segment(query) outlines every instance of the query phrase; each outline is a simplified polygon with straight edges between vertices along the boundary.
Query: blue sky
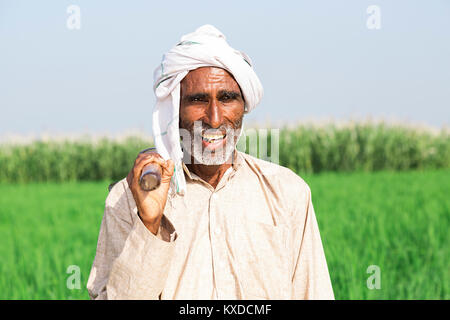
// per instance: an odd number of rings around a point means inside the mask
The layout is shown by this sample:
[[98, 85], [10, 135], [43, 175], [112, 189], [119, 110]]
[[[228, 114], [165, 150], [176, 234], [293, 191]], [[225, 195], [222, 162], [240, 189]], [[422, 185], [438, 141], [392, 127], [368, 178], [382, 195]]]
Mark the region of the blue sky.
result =
[[[253, 121], [291, 121], [328, 118], [343, 119], [372, 117], [422, 123], [436, 126], [449, 125], [450, 113], [450, 0], [416, 1], [412, 0], [378, 1], [354, 0], [284, 1], [128, 1], [84, 0], [34, 1], [0, 0], [0, 135], [11, 133], [26, 134], [43, 132], [121, 132], [134, 127], [151, 133], [151, 112], [155, 101], [152, 89], [153, 71], [160, 61], [162, 54], [176, 44], [181, 36], [206, 23], [213, 24], [226, 35], [230, 45], [247, 53], [252, 59], [265, 91], [263, 101], [247, 118]], [[67, 7], [73, 4], [81, 8], [81, 30], [70, 30], [66, 27]], [[365, 24], [368, 17], [366, 10], [369, 5], [378, 5], [381, 10], [381, 30], [369, 30]]]

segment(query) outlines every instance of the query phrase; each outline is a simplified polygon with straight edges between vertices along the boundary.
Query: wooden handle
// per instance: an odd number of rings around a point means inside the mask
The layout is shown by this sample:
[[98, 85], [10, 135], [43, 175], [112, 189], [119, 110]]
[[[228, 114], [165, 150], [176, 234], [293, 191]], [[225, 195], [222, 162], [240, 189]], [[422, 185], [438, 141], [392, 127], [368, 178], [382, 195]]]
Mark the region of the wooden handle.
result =
[[147, 191], [151, 191], [156, 189], [160, 186], [161, 182], [162, 171], [161, 167], [157, 164], [149, 164], [143, 168], [139, 181], [140, 186], [142, 190]]

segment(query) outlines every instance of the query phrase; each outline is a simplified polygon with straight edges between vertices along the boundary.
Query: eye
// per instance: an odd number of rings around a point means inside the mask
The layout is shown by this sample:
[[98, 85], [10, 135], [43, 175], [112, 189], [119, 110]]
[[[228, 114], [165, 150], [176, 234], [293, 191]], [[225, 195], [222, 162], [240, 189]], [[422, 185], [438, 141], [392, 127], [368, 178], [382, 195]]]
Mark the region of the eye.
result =
[[223, 96], [222, 94], [221, 100], [223, 101], [227, 101], [233, 98], [231, 96], [230, 94], [224, 94]]
[[205, 101], [205, 99], [201, 97], [191, 97], [187, 100], [190, 102], [201, 102]]

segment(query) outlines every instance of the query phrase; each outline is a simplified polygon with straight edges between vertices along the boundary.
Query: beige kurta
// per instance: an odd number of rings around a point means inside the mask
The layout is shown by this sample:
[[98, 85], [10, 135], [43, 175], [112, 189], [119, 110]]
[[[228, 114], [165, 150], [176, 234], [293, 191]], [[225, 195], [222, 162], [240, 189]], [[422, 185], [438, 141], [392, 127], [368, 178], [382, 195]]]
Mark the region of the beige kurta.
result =
[[291, 170], [238, 152], [235, 163], [225, 174], [215, 189], [185, 168], [187, 191], [185, 197], [177, 196], [168, 200], [159, 231], [156, 236], [146, 229], [137, 214], [137, 208], [125, 178], [113, 187], [107, 198], [97, 246], [97, 251], [87, 286], [91, 299], [334, 299], [333, 292], [308, 185]]

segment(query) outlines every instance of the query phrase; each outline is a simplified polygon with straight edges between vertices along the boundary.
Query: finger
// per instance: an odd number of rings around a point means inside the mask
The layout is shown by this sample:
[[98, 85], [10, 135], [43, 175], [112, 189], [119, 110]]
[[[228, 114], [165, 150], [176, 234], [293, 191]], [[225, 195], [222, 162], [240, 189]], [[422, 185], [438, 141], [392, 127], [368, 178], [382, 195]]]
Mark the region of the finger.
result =
[[165, 162], [165, 166], [163, 169], [161, 181], [161, 184], [169, 184], [174, 173], [174, 166], [175, 168], [174, 162], [170, 159], [169, 159]]
[[160, 165], [161, 166], [163, 166], [165, 162], [163, 158], [158, 154], [148, 154], [141, 156], [137, 161], [134, 168], [142, 168], [150, 161], [152, 161]]
[[165, 176], [172, 177], [172, 176], [174, 173], [174, 163], [171, 159], [167, 159], [169, 160], [165, 161], [165, 166], [163, 168], [163, 175]]
[[129, 186], [131, 186], [131, 185], [133, 178], [133, 170], [130, 170], [130, 171], [127, 176], [126, 179]]
[[163, 158], [156, 152], [150, 152], [146, 153], [140, 153], [137, 157], [134, 164], [135, 166], [139, 164], [139, 162], [144, 161], [142, 160], [146, 159], [150, 157], [153, 157], [158, 158], [163, 160]]

